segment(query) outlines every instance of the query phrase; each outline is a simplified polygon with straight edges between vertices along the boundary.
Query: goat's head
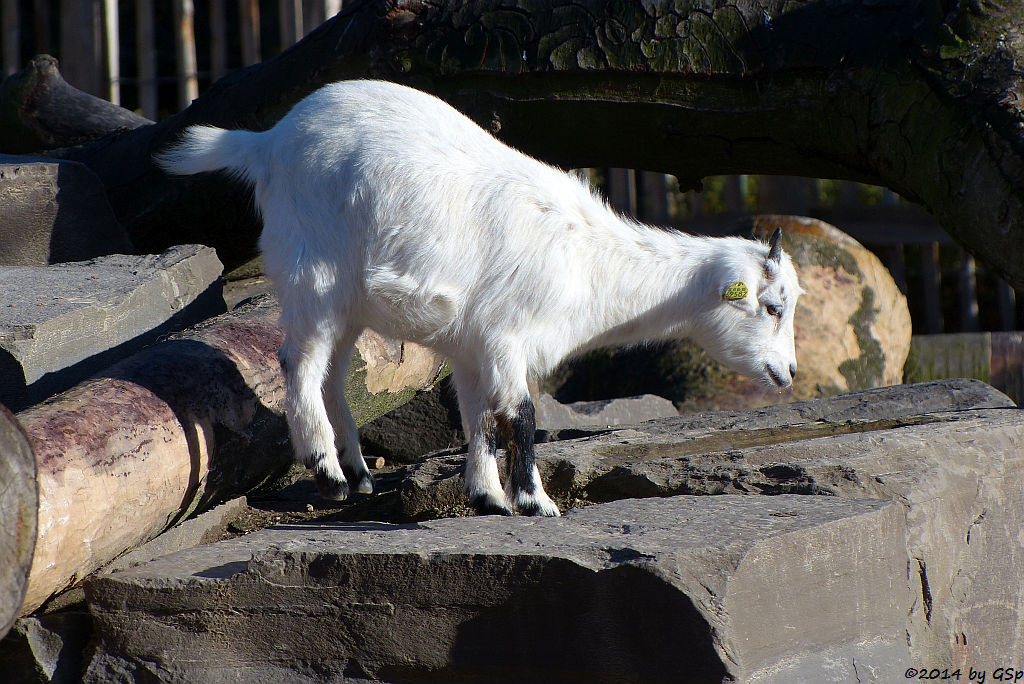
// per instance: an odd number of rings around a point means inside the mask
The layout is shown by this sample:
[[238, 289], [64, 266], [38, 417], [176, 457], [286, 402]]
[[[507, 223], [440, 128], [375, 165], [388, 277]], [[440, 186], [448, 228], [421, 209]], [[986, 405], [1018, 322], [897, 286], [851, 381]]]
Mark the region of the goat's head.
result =
[[716, 281], [708, 284], [718, 288], [709, 294], [711, 309], [698, 341], [713, 358], [736, 371], [780, 389], [791, 386], [797, 367], [794, 342], [794, 315], [798, 297], [803, 293], [790, 257], [781, 249], [779, 228], [766, 246], [762, 243], [738, 244], [742, 247], [725, 254], [716, 271]]

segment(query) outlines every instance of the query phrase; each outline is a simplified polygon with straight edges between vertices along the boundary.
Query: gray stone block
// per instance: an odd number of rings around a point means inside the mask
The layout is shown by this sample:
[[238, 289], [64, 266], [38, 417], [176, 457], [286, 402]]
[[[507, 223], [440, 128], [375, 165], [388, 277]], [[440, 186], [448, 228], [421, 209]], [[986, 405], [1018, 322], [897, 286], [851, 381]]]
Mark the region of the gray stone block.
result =
[[159, 255], [138, 256], [116, 255], [80, 262], [41, 267], [0, 267], [0, 401], [16, 411], [67, 388], [96, 371], [132, 353], [163, 334], [225, 311], [219, 278], [222, 268], [214, 250], [197, 244], [174, 247]]
[[118, 222], [106, 198], [106, 191], [96, 175], [82, 163], [72, 161], [26, 156], [0, 155], [0, 266], [40, 266], [58, 262], [81, 261], [104, 255], [135, 252], [126, 232]]
[[[587, 438], [537, 445], [538, 463], [548, 491], [562, 505], [677, 494], [800, 494], [893, 500], [905, 507], [907, 523], [907, 553], [918, 597], [908, 614], [907, 630], [915, 662], [953, 667], [965, 656], [977, 663], [997, 661], [1005, 653], [1024, 653], [1024, 571], [1019, 561], [1020, 531], [1024, 524], [1024, 413], [1004, 395], [976, 380], [950, 380], [877, 389], [832, 398], [743, 412], [723, 412], [657, 420], [623, 429], [597, 432]], [[414, 466], [401, 488], [402, 513], [413, 519], [457, 510], [461, 499], [460, 459], [445, 455]]]
[[784, 496], [776, 497], [679, 497], [618, 502], [572, 511], [561, 519], [475, 517], [405, 525], [371, 523], [272, 528], [243, 537], [181, 552], [88, 582], [86, 591], [97, 626], [97, 648], [85, 681], [293, 682], [332, 681], [640, 682], [793, 681], [793, 673], [832, 666], [835, 681], [849, 681], [872, 668], [885, 675], [873, 681], [893, 681], [908, 665], [904, 620], [910, 606], [902, 508], [889, 502]]
[[631, 397], [592, 401], [584, 401], [562, 404], [546, 393], [540, 393], [535, 407], [537, 428], [550, 431], [568, 428], [591, 427], [604, 427], [634, 424], [654, 419], [676, 416], [678, 412], [670, 400], [649, 394]]

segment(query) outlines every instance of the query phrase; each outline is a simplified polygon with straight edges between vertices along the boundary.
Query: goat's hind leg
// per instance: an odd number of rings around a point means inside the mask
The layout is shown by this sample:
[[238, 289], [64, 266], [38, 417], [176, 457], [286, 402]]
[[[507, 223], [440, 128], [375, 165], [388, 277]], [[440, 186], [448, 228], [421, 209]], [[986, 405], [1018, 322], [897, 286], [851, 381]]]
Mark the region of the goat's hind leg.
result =
[[536, 430], [535, 409], [531, 399], [527, 396], [509, 410], [499, 410], [495, 415], [498, 426], [498, 431], [505, 449], [508, 462], [508, 472], [505, 489], [507, 500], [523, 514], [533, 516], [560, 516], [559, 510], [544, 489], [536, 463], [534, 440]]
[[345, 396], [345, 382], [356, 335], [350, 333], [338, 341], [335, 346], [330, 370], [325, 389], [325, 394], [328, 410], [337, 438], [338, 459], [345, 477], [350, 484], [352, 491], [363, 494], [373, 493], [373, 478], [361, 453], [358, 430]]
[[279, 355], [286, 382], [286, 407], [290, 437], [296, 459], [314, 471], [315, 481], [321, 496], [326, 499], [343, 500], [348, 497], [349, 485], [338, 461], [334, 432], [325, 407], [323, 390], [333, 345], [332, 335], [320, 329], [307, 334], [286, 325], [287, 335]]

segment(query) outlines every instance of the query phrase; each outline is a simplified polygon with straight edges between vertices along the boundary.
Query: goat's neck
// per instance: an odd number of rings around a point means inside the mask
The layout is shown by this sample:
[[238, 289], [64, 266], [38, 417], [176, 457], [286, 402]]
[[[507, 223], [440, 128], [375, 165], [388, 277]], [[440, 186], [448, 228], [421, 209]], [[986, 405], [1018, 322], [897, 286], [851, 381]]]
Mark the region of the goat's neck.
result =
[[702, 266], [714, 260], [714, 242], [709, 240], [645, 226], [627, 226], [616, 229], [607, 249], [596, 252], [589, 285], [594, 324], [590, 341], [585, 343], [586, 347], [621, 345], [669, 337], [686, 337], [691, 329], [691, 317], [700, 312], [704, 293], [700, 283]]

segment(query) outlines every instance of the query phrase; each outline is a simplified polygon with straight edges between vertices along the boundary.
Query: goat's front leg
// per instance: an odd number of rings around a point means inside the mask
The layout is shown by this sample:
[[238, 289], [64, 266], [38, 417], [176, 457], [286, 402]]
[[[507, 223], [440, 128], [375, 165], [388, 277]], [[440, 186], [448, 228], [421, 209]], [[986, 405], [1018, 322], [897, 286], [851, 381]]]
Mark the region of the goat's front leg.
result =
[[528, 395], [510, 409], [498, 410], [495, 414], [498, 434], [505, 449], [508, 463], [508, 473], [505, 490], [507, 500], [523, 514], [534, 516], [560, 516], [559, 510], [544, 489], [536, 463], [534, 440], [536, 428], [534, 405]]
[[363, 494], [373, 493], [373, 479], [362, 455], [359, 441], [358, 430], [345, 396], [345, 382], [356, 335], [350, 332], [339, 340], [334, 349], [329, 375], [325, 384], [325, 396], [328, 412], [337, 437], [336, 442], [340, 464], [344, 475], [353, 491]]
[[497, 438], [497, 427], [493, 413], [489, 410], [479, 387], [476, 376], [457, 367], [452, 375], [456, 390], [464, 431], [468, 438], [468, 449], [464, 477], [464, 489], [474, 509], [481, 515], [512, 515], [513, 511], [506, 500], [505, 493], [502, 489], [496, 460]]

